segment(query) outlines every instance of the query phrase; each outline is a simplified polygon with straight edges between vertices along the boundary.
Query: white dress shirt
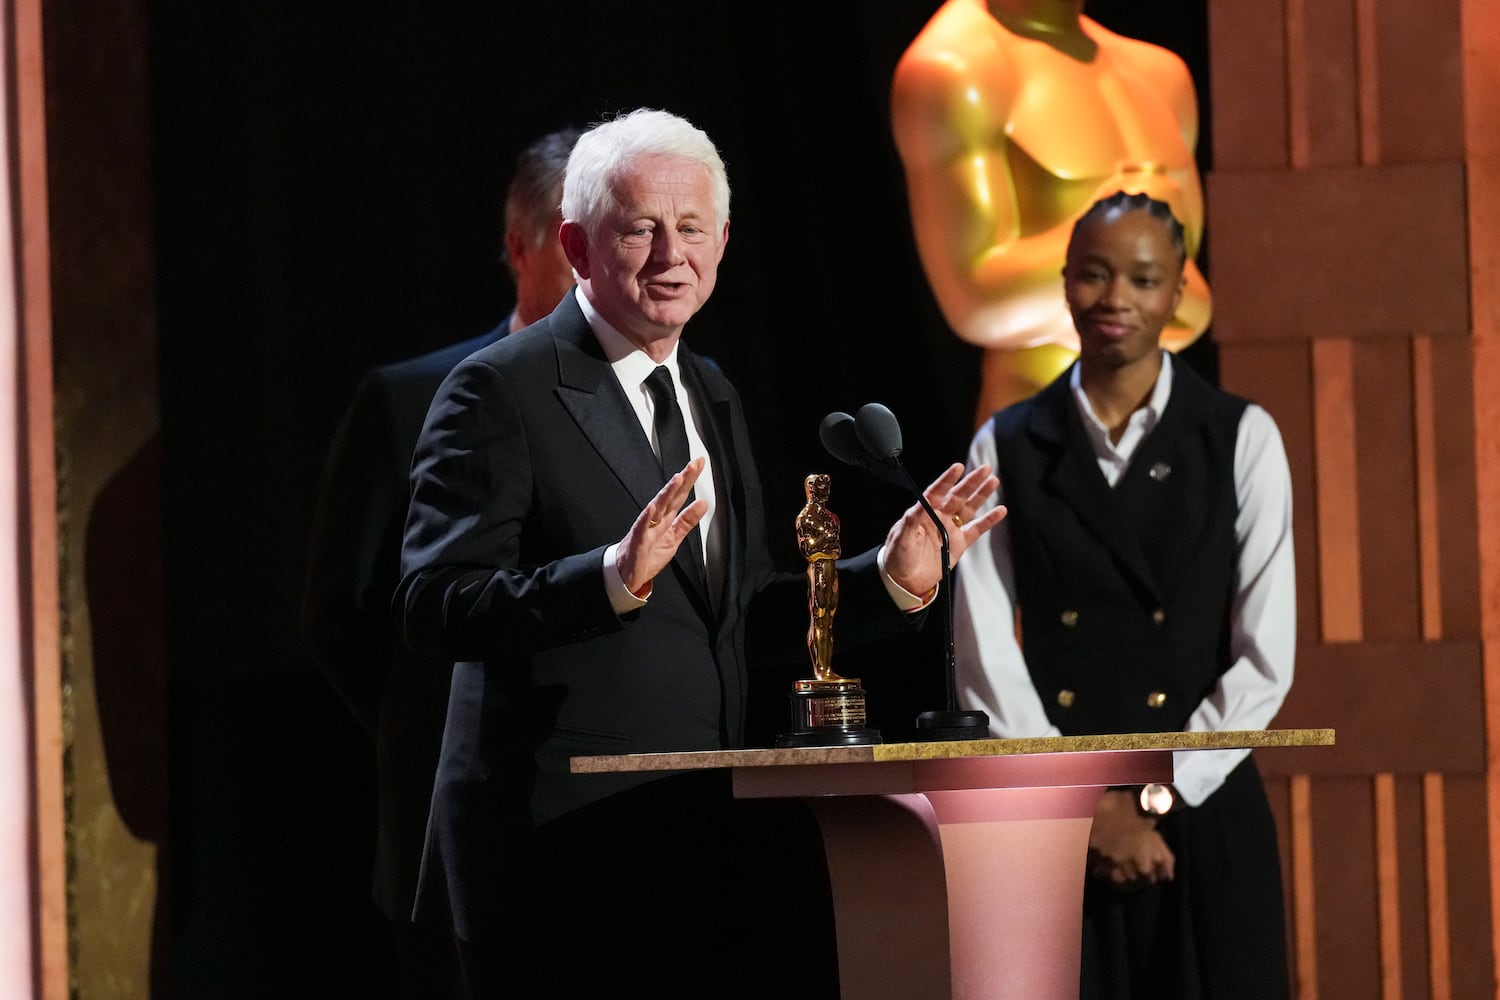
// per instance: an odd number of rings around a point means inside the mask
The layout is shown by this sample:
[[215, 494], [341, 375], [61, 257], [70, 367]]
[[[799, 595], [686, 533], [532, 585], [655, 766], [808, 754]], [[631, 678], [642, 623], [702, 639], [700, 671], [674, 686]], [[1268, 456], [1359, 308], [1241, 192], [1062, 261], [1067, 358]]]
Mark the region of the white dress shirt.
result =
[[[713, 462], [699, 429], [706, 418], [697, 410], [700, 405], [685, 389], [678, 363], [676, 344], [662, 363], [670, 371], [678, 401], [688, 400], [691, 404], [682, 408], [690, 458], [704, 458], [705, 466], [695, 485], [695, 498], [708, 502], [708, 510], [697, 526], [705, 559], [705, 577], [711, 602], [719, 599], [724, 570], [724, 525], [718, 514], [718, 493]], [[585, 318], [600, 344], [653, 449], [660, 456], [660, 447], [655, 438], [653, 397], [644, 383], [659, 364], [609, 324], [591, 304], [581, 288], [575, 288], [574, 293]], [[642, 606], [647, 602], [629, 591], [620, 575], [616, 560], [617, 543], [606, 550], [604, 561], [606, 584], [614, 610], [620, 615]], [[669, 476], [681, 470], [667, 470]]]
[[[1238, 426], [1233, 469], [1237, 509], [1234, 531], [1238, 554], [1231, 611], [1230, 666], [1209, 695], [1190, 713], [1186, 732], [1265, 729], [1280, 708], [1293, 680], [1296, 614], [1290, 474], [1279, 431], [1267, 411], [1252, 404], [1247, 407]], [[1003, 522], [970, 549], [961, 563], [956, 589], [955, 636], [959, 700], [967, 708], [987, 711], [996, 737], [1058, 736], [1033, 685], [1014, 631], [1015, 588], [1008, 522]], [[1110, 441], [1108, 430], [1095, 416], [1080, 383], [1077, 364], [1069, 383], [1102, 474], [1113, 488], [1128, 468], [1134, 452], [1157, 424], [1170, 398], [1173, 376], [1172, 355], [1164, 353], [1162, 370], [1149, 402], [1131, 415], [1118, 444]], [[1176, 753], [1174, 783], [1187, 804], [1200, 805], [1248, 754], [1249, 750], [1213, 750]], [[968, 458], [970, 467], [997, 462], [992, 420], [987, 422], [974, 437]], [[1003, 502], [1004, 483], [988, 506]]]
[[[663, 363], [672, 375], [678, 400], [691, 399], [691, 405], [683, 410], [691, 458], [703, 457], [706, 465], [695, 486], [696, 498], [708, 501], [709, 509], [697, 527], [702, 536], [708, 592], [712, 601], [719, 600], [725, 568], [726, 528], [718, 513], [716, 482], [712, 459], [698, 429], [706, 419], [698, 410], [700, 404], [683, 389], [675, 343], [671, 353]], [[653, 397], [644, 384], [658, 364], [609, 324], [594, 308], [581, 288], [574, 288], [575, 297], [655, 451], [659, 455], [659, 443], [655, 440]], [[632, 593], [626, 586], [617, 566], [618, 542], [607, 549], [604, 556], [605, 583], [614, 611], [621, 615], [644, 606], [648, 602]], [[887, 594], [902, 611], [919, 611], [933, 598], [911, 594], [899, 586], [886, 571], [886, 550], [883, 544], [876, 559]]]

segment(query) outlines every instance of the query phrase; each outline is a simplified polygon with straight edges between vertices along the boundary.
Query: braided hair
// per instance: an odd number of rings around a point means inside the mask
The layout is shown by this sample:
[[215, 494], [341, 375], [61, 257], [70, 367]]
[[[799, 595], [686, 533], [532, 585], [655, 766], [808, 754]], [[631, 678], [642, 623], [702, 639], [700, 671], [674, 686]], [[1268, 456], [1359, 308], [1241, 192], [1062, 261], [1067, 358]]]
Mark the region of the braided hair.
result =
[[1178, 254], [1180, 262], [1185, 263], [1187, 255], [1184, 227], [1175, 216], [1167, 203], [1155, 199], [1143, 193], [1128, 193], [1120, 191], [1094, 202], [1090, 207], [1075, 223], [1070, 238], [1069, 247], [1076, 241], [1081, 230], [1090, 219], [1114, 212], [1145, 211], [1164, 224], [1171, 242]]

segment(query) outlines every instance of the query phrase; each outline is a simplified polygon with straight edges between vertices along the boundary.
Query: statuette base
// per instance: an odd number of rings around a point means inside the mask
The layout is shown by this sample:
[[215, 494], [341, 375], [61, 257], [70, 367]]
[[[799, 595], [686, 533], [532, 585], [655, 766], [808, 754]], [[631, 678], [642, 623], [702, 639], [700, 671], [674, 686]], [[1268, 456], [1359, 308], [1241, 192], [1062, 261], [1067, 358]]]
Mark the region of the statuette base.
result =
[[828, 680], [809, 679], [796, 681], [790, 700], [792, 729], [776, 737], [777, 748], [828, 747], [880, 744], [882, 740], [879, 731], [867, 727], [865, 695], [858, 678], [840, 678]]

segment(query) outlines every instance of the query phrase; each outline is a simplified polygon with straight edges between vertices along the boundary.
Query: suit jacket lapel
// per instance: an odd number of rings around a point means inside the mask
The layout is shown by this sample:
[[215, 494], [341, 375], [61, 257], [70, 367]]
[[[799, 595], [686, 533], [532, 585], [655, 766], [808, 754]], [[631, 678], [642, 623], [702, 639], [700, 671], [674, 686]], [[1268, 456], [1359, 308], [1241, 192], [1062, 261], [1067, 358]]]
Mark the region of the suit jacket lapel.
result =
[[652, 499], [662, 484], [656, 458], [631, 406], [574, 301], [569, 297], [559, 309], [570, 310], [575, 323], [554, 324], [558, 369], [558, 397], [603, 461], [620, 481], [635, 502], [642, 507]]
[[733, 606], [738, 583], [744, 579], [745, 522], [743, 489], [737, 455], [734, 447], [731, 420], [731, 403], [728, 395], [719, 389], [718, 383], [705, 377], [703, 361], [685, 347], [679, 347], [679, 363], [687, 389], [698, 402], [704, 421], [699, 429], [712, 459], [718, 507], [716, 517], [723, 520], [725, 543], [722, 592], [715, 603], [720, 613]]
[[1158, 588], [1139, 539], [1127, 520], [1102, 473], [1090, 445], [1068, 383], [1068, 375], [1064, 374], [1043, 391], [1028, 423], [1028, 431], [1054, 454], [1042, 487], [1073, 509], [1080, 521], [1119, 562], [1127, 573], [1156, 597]]
[[[658, 461], [634, 410], [571, 294], [565, 297], [551, 318], [558, 363], [558, 397], [601, 458], [640, 508], [650, 502], [665, 482]], [[704, 617], [709, 619], [701, 562], [697, 565], [690, 545], [680, 546], [672, 566]]]

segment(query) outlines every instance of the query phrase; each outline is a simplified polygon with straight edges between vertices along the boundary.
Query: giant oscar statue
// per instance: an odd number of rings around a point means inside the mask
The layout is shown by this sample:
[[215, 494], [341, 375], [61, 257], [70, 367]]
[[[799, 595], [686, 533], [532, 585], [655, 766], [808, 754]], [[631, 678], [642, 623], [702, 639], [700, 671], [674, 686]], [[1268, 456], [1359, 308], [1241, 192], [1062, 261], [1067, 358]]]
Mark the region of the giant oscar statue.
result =
[[1179, 350], [1201, 335], [1212, 315], [1209, 291], [1194, 262], [1203, 228], [1203, 200], [1193, 155], [1197, 134], [1197, 104], [1187, 68], [1177, 56], [1159, 47], [1113, 34], [1082, 14], [1083, 0], [947, 0], [909, 47], [895, 72], [892, 100], [893, 129], [905, 171], [911, 215], [924, 271], [949, 325], [962, 339], [986, 348], [977, 421], [1043, 387], [1073, 361], [1079, 347], [1063, 296], [1061, 272], [1072, 225], [1095, 200], [1118, 191], [1143, 192], [1167, 202], [1186, 229], [1188, 260], [1182, 304], [1161, 337], [1164, 348]]
[[839, 593], [836, 561], [840, 554], [840, 521], [827, 506], [832, 479], [826, 474], [811, 474], [805, 479], [806, 504], [794, 520], [800, 550], [807, 563], [809, 620], [807, 645], [813, 668], [813, 678], [795, 682], [792, 700], [792, 730], [778, 737], [778, 747], [839, 746], [880, 743], [879, 732], [866, 727], [865, 695], [858, 678], [843, 678], [832, 670], [834, 616], [837, 610]]

